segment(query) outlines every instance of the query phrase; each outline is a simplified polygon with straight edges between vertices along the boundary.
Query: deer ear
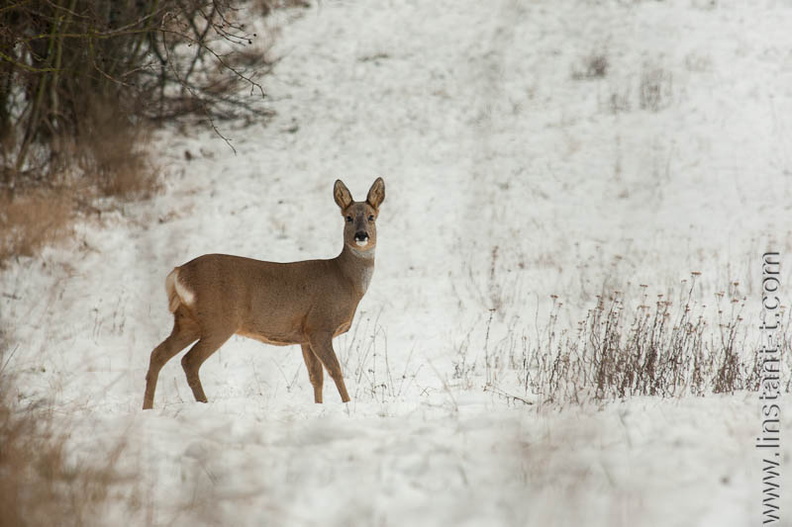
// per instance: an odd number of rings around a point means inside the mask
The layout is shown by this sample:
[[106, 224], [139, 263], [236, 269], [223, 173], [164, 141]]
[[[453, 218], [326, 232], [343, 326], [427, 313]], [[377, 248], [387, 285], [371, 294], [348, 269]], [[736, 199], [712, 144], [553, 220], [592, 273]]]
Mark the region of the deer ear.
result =
[[353, 203], [353, 199], [351, 193], [345, 185], [341, 180], [336, 180], [333, 193], [336, 204], [340, 207], [342, 211], [349, 207]]
[[381, 204], [384, 200], [385, 196], [385, 185], [383, 179], [379, 176], [372, 185], [368, 193], [367, 197], [367, 201], [374, 209], [378, 209]]

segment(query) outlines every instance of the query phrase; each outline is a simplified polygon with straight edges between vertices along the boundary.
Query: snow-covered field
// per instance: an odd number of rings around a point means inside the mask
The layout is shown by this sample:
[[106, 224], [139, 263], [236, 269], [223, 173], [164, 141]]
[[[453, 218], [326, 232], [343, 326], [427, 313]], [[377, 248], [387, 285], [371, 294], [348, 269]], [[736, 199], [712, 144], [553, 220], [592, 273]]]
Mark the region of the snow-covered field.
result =
[[[277, 115], [269, 125], [220, 125], [238, 152], [207, 130], [163, 131], [152, 147], [164, 176], [164, 192], [149, 201], [123, 205], [78, 225], [75, 240], [14, 263], [0, 274], [0, 312], [11, 337], [10, 362], [20, 406], [43, 399], [69, 434], [68, 451], [77, 462], [100, 461], [123, 442], [117, 466], [122, 476], [105, 511], [107, 525], [374, 525], [743, 526], [760, 522], [760, 465], [754, 442], [760, 422], [756, 393], [676, 399], [637, 398], [600, 405], [527, 405], [485, 390], [484, 348], [513, 334], [532, 340], [546, 325], [554, 294], [563, 304], [561, 323], [575, 326], [603, 289], [647, 285], [652, 294], [675, 292], [694, 270], [703, 303], [730, 287], [746, 298], [746, 327], [758, 326], [762, 251], [792, 251], [792, 7], [777, 1], [435, 1], [327, 1], [281, 20], [274, 54], [283, 58], [265, 84]], [[325, 386], [325, 405], [315, 405], [299, 347], [278, 348], [235, 337], [205, 364], [201, 374], [210, 404], [194, 403], [177, 358], [161, 371], [154, 411], [140, 411], [149, 352], [171, 331], [163, 278], [173, 266], [210, 251], [281, 261], [335, 256], [340, 249], [342, 223], [330, 189], [340, 176], [360, 200], [376, 176], [384, 176], [388, 191], [378, 222], [377, 271], [350, 333], [335, 340], [353, 401], [342, 406], [332, 384]], [[780, 283], [792, 284], [790, 269], [784, 266]]]

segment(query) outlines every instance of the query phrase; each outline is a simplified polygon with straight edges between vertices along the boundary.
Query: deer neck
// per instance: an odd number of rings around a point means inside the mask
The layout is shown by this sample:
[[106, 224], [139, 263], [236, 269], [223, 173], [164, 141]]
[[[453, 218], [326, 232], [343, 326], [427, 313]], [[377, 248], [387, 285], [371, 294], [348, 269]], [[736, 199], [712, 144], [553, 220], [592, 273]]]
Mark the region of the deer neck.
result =
[[349, 246], [345, 244], [341, 254], [336, 258], [341, 272], [354, 286], [356, 290], [361, 296], [365, 293], [367, 289], [374, 271], [375, 255], [375, 249], [371, 249], [367, 251], [361, 251]]

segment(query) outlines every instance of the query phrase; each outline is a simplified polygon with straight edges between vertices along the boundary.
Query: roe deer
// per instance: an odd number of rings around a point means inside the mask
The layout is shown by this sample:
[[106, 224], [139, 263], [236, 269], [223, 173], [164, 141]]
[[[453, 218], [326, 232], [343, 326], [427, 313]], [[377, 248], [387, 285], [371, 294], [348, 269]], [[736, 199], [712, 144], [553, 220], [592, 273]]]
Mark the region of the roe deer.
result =
[[173, 270], [166, 278], [166, 288], [174, 323], [171, 334], [152, 351], [146, 381], [143, 409], [152, 409], [159, 372], [164, 364], [191, 343], [197, 341], [181, 360], [190, 388], [198, 402], [208, 402], [198, 374], [203, 362], [234, 334], [250, 337], [274, 345], [300, 344], [317, 404], [322, 402], [323, 366], [334, 381], [343, 402], [350, 401], [344, 382], [340, 365], [332, 346], [332, 338], [349, 330], [358, 304], [366, 291], [373, 273], [376, 242], [376, 219], [385, 195], [384, 181], [378, 177], [369, 190], [366, 201], [356, 202], [342, 181], [336, 180], [334, 187], [334, 199], [345, 219], [343, 250], [335, 259], [277, 263], [221, 254], [203, 255]]

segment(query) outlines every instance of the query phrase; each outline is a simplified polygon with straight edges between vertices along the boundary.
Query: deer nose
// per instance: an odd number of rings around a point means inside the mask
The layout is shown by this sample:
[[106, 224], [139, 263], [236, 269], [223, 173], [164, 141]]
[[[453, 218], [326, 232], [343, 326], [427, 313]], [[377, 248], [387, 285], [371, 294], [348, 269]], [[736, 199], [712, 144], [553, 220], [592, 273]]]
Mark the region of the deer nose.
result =
[[359, 231], [355, 233], [354, 238], [356, 244], [360, 245], [364, 245], [368, 242], [369, 237], [368, 233], [364, 231]]

